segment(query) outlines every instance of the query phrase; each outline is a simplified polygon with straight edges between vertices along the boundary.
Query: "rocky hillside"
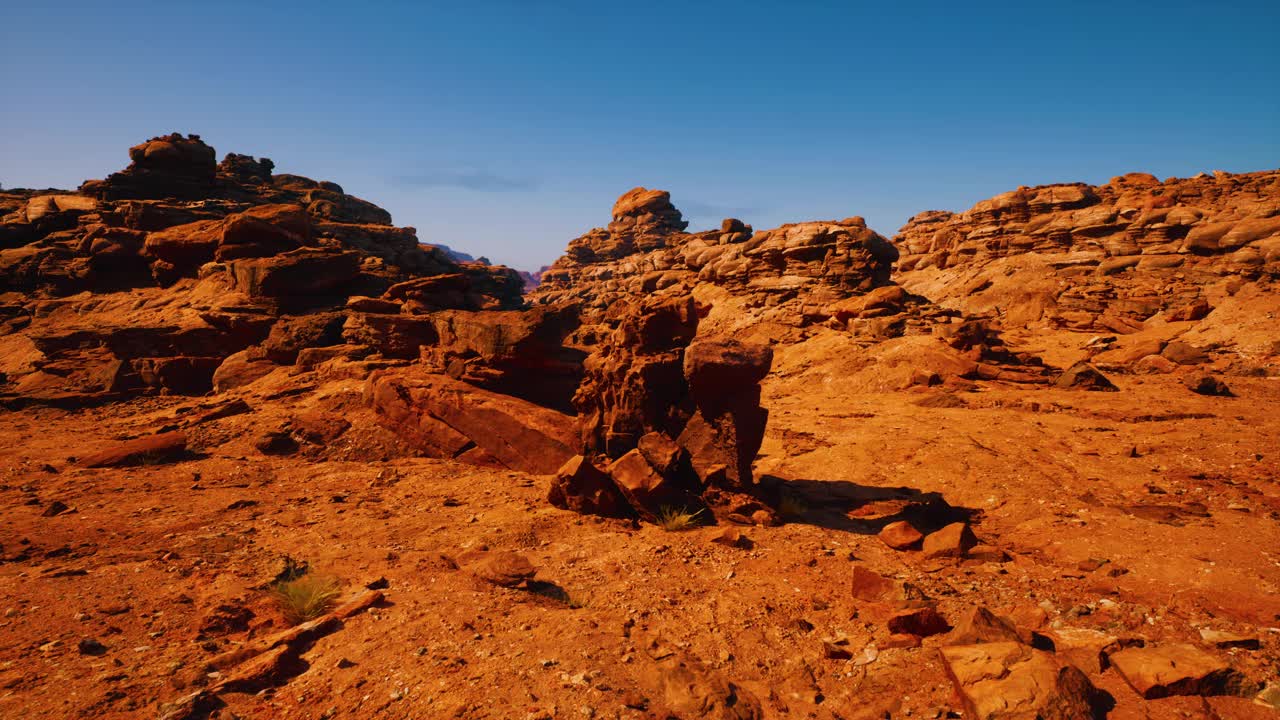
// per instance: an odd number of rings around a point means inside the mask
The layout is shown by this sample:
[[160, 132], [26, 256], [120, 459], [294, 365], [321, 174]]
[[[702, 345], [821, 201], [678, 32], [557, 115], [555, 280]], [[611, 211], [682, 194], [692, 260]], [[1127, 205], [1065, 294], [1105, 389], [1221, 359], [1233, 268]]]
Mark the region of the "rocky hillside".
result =
[[198, 394], [246, 382], [280, 364], [308, 363], [374, 346], [386, 357], [416, 357], [418, 345], [433, 341], [436, 329], [423, 313], [444, 309], [512, 308], [521, 306], [521, 281], [512, 270], [453, 262], [442, 252], [419, 245], [413, 228], [394, 227], [386, 210], [345, 193], [338, 184], [273, 173], [273, 162], [230, 153], [218, 164], [213, 149], [194, 136], [169, 135], [130, 148], [130, 167], [103, 180], [88, 181], [75, 193], [4, 193], [0, 203], [0, 316], [6, 333], [0, 341], [0, 400], [11, 405], [30, 401], [76, 405], [116, 399], [140, 392]]
[[[739, 219], [693, 234], [667, 192], [636, 187], [618, 198], [606, 226], [577, 237], [527, 296], [519, 273], [449, 255], [334, 183], [275, 173], [271, 160], [216, 153], [196, 136], [167, 135], [131, 148], [128, 168], [70, 191], [0, 191], [0, 696], [0, 716], [202, 719], [239, 717], [680, 718], [1091, 718], [1273, 717], [1280, 702], [1280, 572], [1280, 433], [1273, 409], [1280, 400], [1279, 172], [1169, 180], [1129, 174], [1100, 187], [1065, 185], [1015, 190], [961, 213], [923, 212], [890, 241], [857, 217], [756, 230]], [[305, 618], [280, 600], [284, 589], [314, 579], [327, 594]]]
[[1123, 368], [1152, 355], [1164, 358], [1144, 361], [1143, 370], [1162, 371], [1215, 354], [1257, 362], [1277, 352], [1271, 318], [1277, 310], [1275, 283], [1280, 274], [1280, 171], [1234, 175], [1225, 173], [1162, 181], [1142, 172], [1121, 176], [1100, 187], [1078, 184], [1022, 188], [981, 202], [964, 213], [934, 211], [917, 214], [893, 239], [902, 254], [895, 277], [905, 287], [967, 314], [995, 319], [1005, 328], [1056, 329], [1117, 336], [1094, 347], [1099, 362]]

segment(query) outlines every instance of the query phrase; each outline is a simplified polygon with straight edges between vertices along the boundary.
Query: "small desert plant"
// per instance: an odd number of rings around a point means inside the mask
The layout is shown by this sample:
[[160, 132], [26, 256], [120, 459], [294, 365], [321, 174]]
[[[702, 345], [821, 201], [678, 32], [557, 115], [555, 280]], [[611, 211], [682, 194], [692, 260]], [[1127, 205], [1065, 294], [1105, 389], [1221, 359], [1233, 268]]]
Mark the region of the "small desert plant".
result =
[[792, 495], [784, 495], [779, 502], [778, 510], [783, 516], [790, 517], [799, 517], [804, 515], [808, 510], [808, 505], [799, 497]]
[[659, 509], [657, 517], [657, 524], [667, 532], [676, 532], [689, 530], [700, 524], [699, 516], [703, 513], [702, 509], [690, 513], [687, 508], [664, 506]]
[[304, 573], [294, 577], [276, 582], [271, 586], [271, 595], [288, 622], [295, 625], [315, 619], [324, 614], [336, 604], [341, 592], [338, 582], [334, 578]]

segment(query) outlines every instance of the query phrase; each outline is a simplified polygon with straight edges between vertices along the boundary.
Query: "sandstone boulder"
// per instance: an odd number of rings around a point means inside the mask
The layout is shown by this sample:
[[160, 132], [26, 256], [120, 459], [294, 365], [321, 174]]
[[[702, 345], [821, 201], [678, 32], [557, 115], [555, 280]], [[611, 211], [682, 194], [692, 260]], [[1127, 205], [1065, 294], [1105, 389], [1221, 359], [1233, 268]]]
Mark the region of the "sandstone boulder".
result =
[[1150, 647], [1130, 647], [1109, 654], [1108, 659], [1125, 681], [1144, 699], [1153, 699], [1177, 695], [1201, 695], [1238, 694], [1245, 684], [1244, 677], [1224, 662], [1191, 645], [1173, 644]]
[[580, 451], [573, 420], [565, 415], [514, 397], [482, 390], [442, 375], [430, 374], [418, 366], [374, 372], [366, 382], [365, 397], [385, 426], [428, 456], [458, 459], [464, 461], [480, 460], [483, 465], [490, 457], [502, 467], [539, 474], [554, 474]]
[[114, 467], [172, 462], [185, 457], [187, 450], [187, 436], [181, 432], [168, 432], [119, 443], [79, 459], [80, 466], [91, 468]]
[[1049, 653], [1032, 649], [1015, 642], [995, 642], [983, 644], [942, 647], [940, 653], [943, 665], [965, 707], [965, 716], [983, 720], [1023, 718], [1041, 718], [1059, 720], [1094, 720], [1098, 692], [1084, 673], [1074, 666], [1061, 664]]

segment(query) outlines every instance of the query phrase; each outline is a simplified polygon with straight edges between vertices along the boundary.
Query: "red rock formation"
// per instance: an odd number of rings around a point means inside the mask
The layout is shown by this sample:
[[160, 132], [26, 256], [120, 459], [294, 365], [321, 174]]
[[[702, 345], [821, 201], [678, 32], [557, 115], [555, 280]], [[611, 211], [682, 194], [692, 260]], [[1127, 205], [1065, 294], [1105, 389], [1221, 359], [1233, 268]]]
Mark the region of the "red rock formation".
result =
[[[196, 136], [174, 135], [155, 138], [130, 150], [131, 166], [102, 180], [85, 182], [80, 193], [0, 193], [0, 304], [7, 351], [0, 394], [32, 400], [75, 402], [147, 391], [203, 394], [212, 388], [215, 372], [228, 356], [239, 357], [220, 377], [223, 388], [262, 374], [270, 364], [292, 364], [304, 350], [353, 343], [341, 356], [415, 358], [439, 337], [426, 314], [441, 309], [514, 309], [522, 306], [520, 277], [502, 267], [457, 265], [441, 252], [419, 246], [413, 228], [394, 228], [386, 211], [344, 193], [339, 185], [292, 175], [272, 175], [274, 163], [232, 153], [216, 164], [214, 150]], [[377, 312], [347, 306], [348, 298], [386, 294]], [[318, 335], [302, 328], [324, 326]]]
[[1225, 173], [1162, 181], [1141, 173], [1119, 176], [1099, 187], [1077, 184], [1022, 188], [979, 203], [964, 213], [932, 211], [916, 215], [893, 240], [902, 253], [897, 278], [909, 289], [967, 313], [999, 314], [1007, 327], [1046, 323], [1079, 331], [1133, 333], [1161, 313], [1174, 322], [1210, 312], [1211, 287], [1231, 277], [1238, 282], [1270, 282], [1280, 270], [1280, 171], [1234, 175]]
[[757, 233], [737, 219], [726, 219], [719, 230], [690, 234], [682, 231], [687, 226], [665, 192], [637, 188], [623, 195], [614, 206], [613, 220], [606, 229], [596, 229], [570, 242], [565, 255], [542, 274], [539, 286], [530, 296], [533, 302], [558, 302], [586, 295], [585, 316], [592, 321], [617, 298], [667, 290], [689, 293], [700, 283], [712, 284], [749, 297], [767, 319], [799, 327], [829, 318], [828, 304], [889, 284], [889, 271], [898, 254], [885, 238], [868, 229], [861, 217], [835, 222], [799, 223]]

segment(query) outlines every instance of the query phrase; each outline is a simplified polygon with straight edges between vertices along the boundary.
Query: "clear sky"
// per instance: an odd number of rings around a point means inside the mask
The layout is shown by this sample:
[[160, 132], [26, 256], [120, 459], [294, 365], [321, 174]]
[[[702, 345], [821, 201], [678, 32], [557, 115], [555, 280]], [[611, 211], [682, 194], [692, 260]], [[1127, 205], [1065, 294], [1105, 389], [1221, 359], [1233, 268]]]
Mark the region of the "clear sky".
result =
[[70, 187], [124, 167], [127, 147], [167, 131], [197, 132], [218, 150], [272, 157], [279, 171], [332, 180], [391, 211], [397, 224], [415, 226], [421, 238], [526, 269], [552, 262], [573, 236], [607, 223], [613, 199], [636, 184], [667, 189], [697, 230], [734, 215], [761, 229], [792, 221], [861, 215], [887, 236], [918, 210], [967, 208], [976, 201], [1019, 186], [1068, 181], [1101, 182], [1129, 170], [1184, 176], [1210, 170], [1247, 171], [1280, 167], [1280, 1], [1004, 3], [922, 2], [558, 2], [554, 0], [414, 2], [54, 2], [3, 0], [0, 21], [0, 180], [5, 186]]

